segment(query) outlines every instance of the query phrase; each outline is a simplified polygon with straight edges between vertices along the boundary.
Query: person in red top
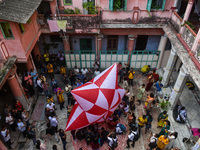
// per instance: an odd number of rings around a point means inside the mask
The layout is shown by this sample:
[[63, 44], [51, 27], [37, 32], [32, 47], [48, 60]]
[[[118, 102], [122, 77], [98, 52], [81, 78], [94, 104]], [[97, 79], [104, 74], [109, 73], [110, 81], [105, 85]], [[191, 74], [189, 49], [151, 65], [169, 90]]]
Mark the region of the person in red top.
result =
[[117, 68], [118, 74], [119, 72], [122, 68], [122, 65], [120, 61], [117, 66]]
[[159, 74], [155, 71], [157, 70], [153, 70], [153, 73], [152, 74], [154, 78], [154, 82], [157, 82], [159, 79]]
[[20, 111], [21, 111], [23, 107], [21, 103], [20, 104], [19, 100], [16, 100], [15, 108]]
[[91, 142], [92, 150], [99, 150], [100, 145], [97, 139], [95, 139], [95, 140]]

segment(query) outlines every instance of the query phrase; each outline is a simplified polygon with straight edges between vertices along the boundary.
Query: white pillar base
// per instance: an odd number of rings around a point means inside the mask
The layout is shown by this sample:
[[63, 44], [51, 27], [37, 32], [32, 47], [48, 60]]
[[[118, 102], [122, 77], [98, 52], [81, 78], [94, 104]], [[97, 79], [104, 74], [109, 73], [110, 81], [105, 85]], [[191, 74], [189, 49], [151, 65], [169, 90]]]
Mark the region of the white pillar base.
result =
[[188, 74], [186, 69], [183, 65], [180, 70], [179, 74], [173, 89], [169, 100], [171, 103], [171, 107], [174, 108], [178, 101], [181, 94], [183, 90], [188, 77]]

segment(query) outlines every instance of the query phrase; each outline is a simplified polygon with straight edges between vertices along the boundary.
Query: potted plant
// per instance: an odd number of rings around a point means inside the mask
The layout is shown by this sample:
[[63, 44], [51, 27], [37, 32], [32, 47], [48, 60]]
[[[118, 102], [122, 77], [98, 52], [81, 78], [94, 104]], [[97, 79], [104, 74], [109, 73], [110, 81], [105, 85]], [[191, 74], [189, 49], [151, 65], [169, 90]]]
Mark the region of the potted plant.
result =
[[171, 101], [170, 103], [168, 99], [163, 99], [159, 101], [159, 105], [162, 110], [166, 110], [166, 112], [171, 105]]

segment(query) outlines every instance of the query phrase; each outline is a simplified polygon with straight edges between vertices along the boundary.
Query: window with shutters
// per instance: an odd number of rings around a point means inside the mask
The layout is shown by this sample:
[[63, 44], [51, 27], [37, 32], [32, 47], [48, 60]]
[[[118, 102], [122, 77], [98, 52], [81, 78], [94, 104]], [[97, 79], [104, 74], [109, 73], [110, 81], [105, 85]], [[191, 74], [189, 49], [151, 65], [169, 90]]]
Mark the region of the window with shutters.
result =
[[148, 0], [147, 7], [147, 9], [148, 11], [153, 10], [164, 10], [165, 6], [166, 0]]
[[12, 38], [14, 38], [11, 28], [8, 22], [2, 22], [1, 24], [0, 22], [0, 26], [5, 39]]
[[127, 0], [109, 0], [109, 8], [111, 11], [122, 10], [126, 11], [127, 7]]

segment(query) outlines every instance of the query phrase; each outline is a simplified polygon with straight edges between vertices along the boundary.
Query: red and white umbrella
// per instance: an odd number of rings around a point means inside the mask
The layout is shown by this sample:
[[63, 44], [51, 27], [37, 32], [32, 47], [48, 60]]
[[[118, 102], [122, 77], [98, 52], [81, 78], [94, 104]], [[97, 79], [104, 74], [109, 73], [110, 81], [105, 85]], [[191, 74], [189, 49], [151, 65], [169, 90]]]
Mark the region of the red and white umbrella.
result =
[[74, 97], [76, 101], [76, 102], [71, 113], [70, 114], [69, 119], [68, 119], [65, 131], [68, 131], [82, 128], [94, 123], [98, 123], [104, 121], [103, 117], [104, 119], [108, 118], [114, 111], [117, 107], [125, 93], [124, 89], [118, 86], [117, 78], [117, 63], [115, 63], [90, 81], [75, 89], [71, 91], [71, 92]]

